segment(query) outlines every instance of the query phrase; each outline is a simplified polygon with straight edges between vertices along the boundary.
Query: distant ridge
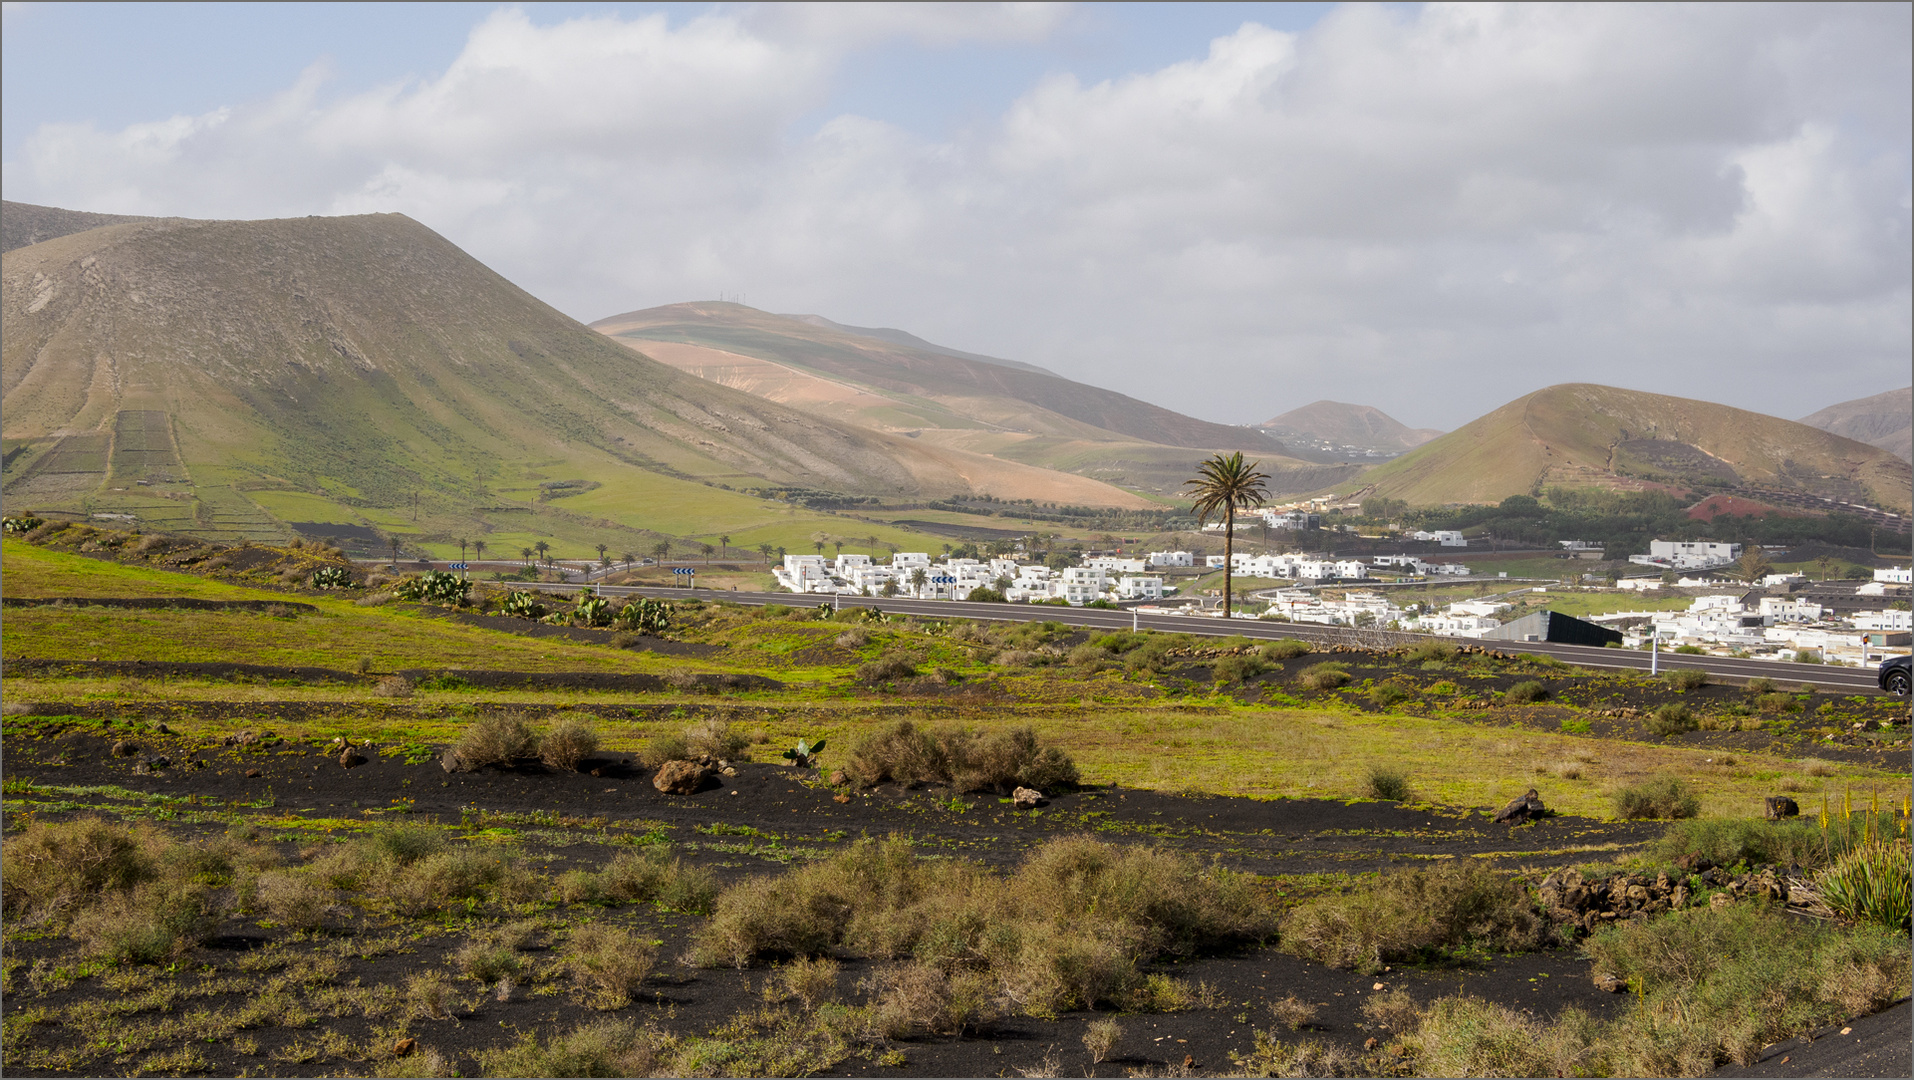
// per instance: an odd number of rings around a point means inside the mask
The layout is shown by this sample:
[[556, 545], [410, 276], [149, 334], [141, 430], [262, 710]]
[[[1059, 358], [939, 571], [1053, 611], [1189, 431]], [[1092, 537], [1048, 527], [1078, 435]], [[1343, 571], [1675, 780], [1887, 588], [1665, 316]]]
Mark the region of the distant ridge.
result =
[[1336, 445], [1399, 452], [1410, 450], [1444, 433], [1435, 429], [1412, 429], [1372, 406], [1320, 400], [1271, 419], [1258, 426], [1283, 439], [1304, 439]]
[[108, 225], [160, 220], [155, 218], [76, 211], [9, 201], [0, 202], [0, 253]]
[[938, 345], [899, 329], [861, 327], [842, 324], [816, 314], [795, 314], [784, 317], [826, 328], [954, 357], [998, 365], [1058, 378], [1063, 377], [1037, 365], [958, 350]]
[[1914, 460], [1914, 388], [1903, 388], [1830, 406], [1801, 419], [1801, 423], [1881, 448], [1906, 460]]
[[1494, 503], [1514, 494], [1535, 494], [1553, 486], [1641, 489], [1659, 486], [1685, 492], [1701, 487], [1733, 493], [1765, 489], [1862, 504], [1907, 515], [1914, 498], [1914, 469], [1890, 452], [1803, 424], [1708, 402], [1590, 384], [1553, 386], [1518, 399], [1395, 460], [1368, 470], [1351, 482], [1366, 493], [1404, 499], [1413, 504]]

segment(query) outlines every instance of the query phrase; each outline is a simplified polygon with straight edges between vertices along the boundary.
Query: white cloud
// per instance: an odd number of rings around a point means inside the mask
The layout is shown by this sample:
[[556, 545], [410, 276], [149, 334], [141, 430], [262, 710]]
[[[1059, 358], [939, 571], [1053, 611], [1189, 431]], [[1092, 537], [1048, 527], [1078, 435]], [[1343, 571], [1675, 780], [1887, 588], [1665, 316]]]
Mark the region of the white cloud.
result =
[[1088, 86], [1064, 73], [1042, 78], [1001, 117], [942, 142], [856, 115], [801, 131], [844, 69], [891, 39], [931, 46], [1035, 41], [1068, 28], [1068, 11], [1051, 5], [772, 6], [714, 13], [681, 25], [598, 16], [545, 27], [508, 8], [480, 23], [457, 60], [437, 78], [327, 101], [317, 67], [272, 100], [105, 132], [82, 126], [43, 127], [4, 168], [8, 197], [109, 211], [231, 217], [397, 209], [427, 222], [535, 293], [583, 319], [669, 301], [743, 292], [758, 306], [903, 327], [952, 345], [1024, 359], [1215, 419], [1254, 421], [1322, 396], [1375, 402], [1413, 424], [1453, 425], [1539, 385], [1585, 379], [1709, 397], [1789, 415], [1905, 381], [1910, 343], [1909, 10], [1904, 6], [1445, 6], [1342, 9], [1300, 36], [1248, 24], [1185, 62]]

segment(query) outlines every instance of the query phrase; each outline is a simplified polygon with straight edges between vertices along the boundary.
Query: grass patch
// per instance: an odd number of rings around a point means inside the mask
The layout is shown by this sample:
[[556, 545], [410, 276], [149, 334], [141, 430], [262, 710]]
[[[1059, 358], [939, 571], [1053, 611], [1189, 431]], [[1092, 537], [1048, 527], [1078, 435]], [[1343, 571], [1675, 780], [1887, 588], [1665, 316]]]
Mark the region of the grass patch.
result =
[[1520, 884], [1486, 867], [1468, 862], [1394, 873], [1356, 886], [1344, 893], [1309, 900], [1291, 911], [1282, 924], [1282, 949], [1328, 965], [1372, 973], [1393, 962], [1454, 959], [1485, 949], [1520, 951], [1536, 949], [1551, 940], [1551, 930]]
[[1700, 811], [1700, 801], [1690, 786], [1678, 777], [1656, 776], [1617, 789], [1612, 796], [1616, 816], [1629, 820], [1694, 818]]

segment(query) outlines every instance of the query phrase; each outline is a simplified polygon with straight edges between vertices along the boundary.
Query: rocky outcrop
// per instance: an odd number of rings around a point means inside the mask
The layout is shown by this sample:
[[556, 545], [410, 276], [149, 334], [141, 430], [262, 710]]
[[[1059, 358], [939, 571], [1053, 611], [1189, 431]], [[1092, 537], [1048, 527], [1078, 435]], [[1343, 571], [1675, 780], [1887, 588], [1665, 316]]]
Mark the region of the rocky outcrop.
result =
[[1509, 802], [1493, 819], [1494, 823], [1519, 824], [1541, 818], [1546, 814], [1546, 809], [1536, 789], [1531, 788], [1524, 794]]
[[1652, 877], [1642, 874], [1617, 874], [1604, 879], [1589, 880], [1573, 869], [1558, 870], [1544, 879], [1538, 889], [1539, 898], [1553, 922], [1572, 925], [1587, 934], [1606, 926], [1694, 906], [1699, 890], [1714, 890], [1708, 902], [1714, 908], [1744, 900], [1761, 900], [1813, 911], [1821, 907], [1820, 898], [1797, 870], [1765, 865], [1745, 873], [1732, 873], [1696, 856], [1684, 856], [1676, 862], [1685, 875], [1671, 876], [1666, 870]]
[[1012, 803], [1018, 809], [1031, 809], [1041, 806], [1045, 801], [1042, 792], [1031, 788], [1019, 786], [1012, 793]]

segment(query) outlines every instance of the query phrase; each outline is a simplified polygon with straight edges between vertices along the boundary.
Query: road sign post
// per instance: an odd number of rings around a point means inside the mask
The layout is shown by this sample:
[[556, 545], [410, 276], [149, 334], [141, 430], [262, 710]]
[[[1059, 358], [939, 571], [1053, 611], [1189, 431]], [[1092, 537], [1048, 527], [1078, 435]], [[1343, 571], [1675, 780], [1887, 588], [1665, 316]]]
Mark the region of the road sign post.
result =
[[685, 567], [673, 568], [673, 575], [683, 577], [689, 579], [685, 587], [695, 589], [695, 568]]

